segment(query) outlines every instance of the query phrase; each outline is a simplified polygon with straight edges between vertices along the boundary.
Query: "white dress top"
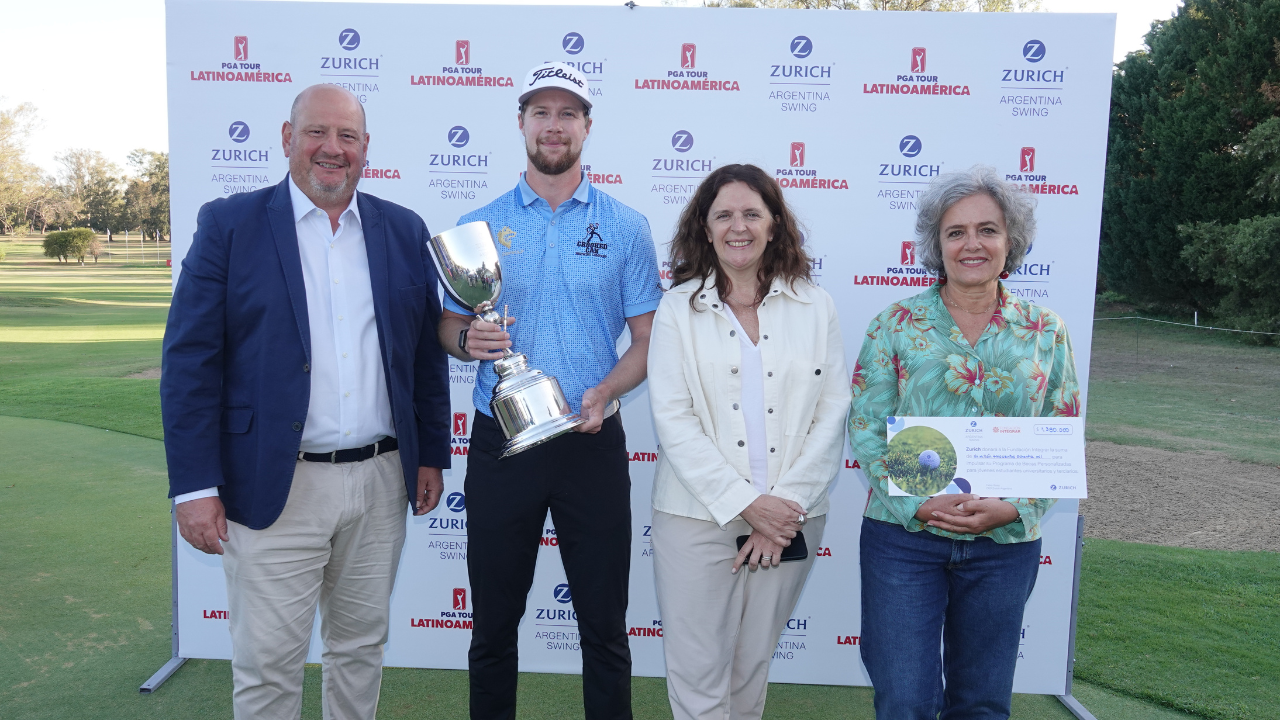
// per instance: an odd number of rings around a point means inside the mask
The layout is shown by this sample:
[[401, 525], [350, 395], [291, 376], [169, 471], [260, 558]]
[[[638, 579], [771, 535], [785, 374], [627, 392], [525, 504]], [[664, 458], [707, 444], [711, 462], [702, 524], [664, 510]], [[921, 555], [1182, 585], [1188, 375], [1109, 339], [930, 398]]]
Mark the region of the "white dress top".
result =
[[760, 494], [768, 494], [768, 469], [763, 377], [764, 373], [759, 347], [752, 342], [731, 309], [728, 315], [734, 326], [741, 344], [741, 356], [742, 390], [740, 403], [745, 429], [752, 484]]

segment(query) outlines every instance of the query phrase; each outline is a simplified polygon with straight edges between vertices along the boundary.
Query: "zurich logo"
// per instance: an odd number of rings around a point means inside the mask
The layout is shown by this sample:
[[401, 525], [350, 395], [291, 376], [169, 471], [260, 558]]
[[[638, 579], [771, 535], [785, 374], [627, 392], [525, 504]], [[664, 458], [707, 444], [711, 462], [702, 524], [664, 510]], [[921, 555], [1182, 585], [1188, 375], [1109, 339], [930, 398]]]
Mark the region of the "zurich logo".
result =
[[1056, 484], [1051, 484], [1050, 489], [1054, 491], [1056, 491], [1057, 487]]
[[687, 131], [682, 130], [676, 132], [671, 139], [672, 146], [677, 152], [684, 153], [692, 149], [694, 142], [692, 134]]
[[446, 505], [448, 509], [454, 512], [462, 512], [466, 506], [465, 495], [460, 492], [453, 492], [448, 495], [446, 499]]
[[231, 140], [236, 143], [244, 143], [250, 138], [250, 130], [248, 125], [242, 121], [235, 121], [229, 126], [228, 134]]
[[977, 425], [976, 421], [971, 421], [970, 423], [970, 427], [976, 427]]
[[341, 48], [347, 51], [354, 51], [359, 47], [361, 40], [360, 35], [355, 29], [347, 28], [340, 32], [339, 37], [339, 43]]
[[574, 32], [570, 32], [563, 37], [562, 42], [562, 47], [565, 52], [571, 55], [576, 55], [582, 52], [585, 47], [585, 42], [583, 37], [580, 33]]
[[1038, 40], [1030, 40], [1023, 47], [1022, 53], [1025, 60], [1032, 63], [1037, 63], [1044, 59], [1046, 51], [1045, 44]]
[[807, 36], [797, 36], [790, 42], [790, 52], [797, 58], [802, 59], [808, 57], [813, 52], [813, 43]]
[[570, 603], [572, 599], [569, 586], [567, 583], [561, 583], [553, 588], [553, 596], [556, 601], [562, 604]]
[[448, 132], [448, 141], [451, 146], [458, 148], [466, 146], [469, 141], [469, 132], [464, 126], [454, 126]]
[[922, 142], [917, 136], [909, 135], [904, 137], [900, 140], [899, 147], [901, 154], [905, 157], [912, 158], [918, 156], [922, 150]]

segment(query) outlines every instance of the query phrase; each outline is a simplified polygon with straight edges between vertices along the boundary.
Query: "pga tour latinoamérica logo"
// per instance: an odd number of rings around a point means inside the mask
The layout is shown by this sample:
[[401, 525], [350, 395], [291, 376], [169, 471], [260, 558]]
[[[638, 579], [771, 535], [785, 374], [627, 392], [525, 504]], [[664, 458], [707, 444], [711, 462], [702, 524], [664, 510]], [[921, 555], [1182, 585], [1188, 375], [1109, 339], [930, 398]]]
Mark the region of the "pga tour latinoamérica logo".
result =
[[770, 66], [768, 82], [770, 86], [768, 99], [779, 103], [779, 109], [784, 112], [817, 112], [823, 103], [829, 102], [833, 63], [820, 62], [815, 55], [815, 44], [808, 36], [799, 35], [792, 38], [787, 47], [790, 57]]
[[863, 83], [863, 94], [908, 95], [963, 96], [971, 95], [968, 84], [956, 83], [950, 78], [933, 74], [937, 70], [930, 71], [930, 61], [927, 47], [916, 46], [911, 48], [905, 65], [907, 72], [896, 75], [893, 82], [879, 83]]
[[598, 83], [602, 81], [605, 69], [604, 60], [597, 60], [581, 55], [588, 47], [586, 38], [579, 32], [572, 31], [565, 34], [559, 40], [560, 49], [567, 56], [558, 60], [573, 67], [587, 78], [589, 96], [594, 98], [603, 94], [602, 90], [597, 86], [593, 87], [589, 83]]
[[485, 75], [482, 67], [474, 65], [474, 58], [472, 52], [472, 44], [470, 40], [455, 40], [452, 49], [453, 64], [442, 65], [440, 75], [424, 74], [410, 76], [411, 85], [418, 86], [488, 87], [513, 88], [514, 84], [511, 76]]
[[251, 82], [255, 83], [270, 82], [292, 82], [291, 73], [263, 70], [260, 63], [250, 61], [249, 36], [233, 36], [231, 46], [231, 61], [221, 61], [219, 70], [190, 70], [190, 80], [200, 82]]
[[1021, 63], [1014, 61], [1012, 67], [1002, 69], [1000, 80], [1002, 90], [1014, 92], [1002, 93], [999, 104], [1008, 107], [1013, 117], [1034, 118], [1049, 117], [1052, 109], [1064, 104], [1060, 95], [1065, 83], [1066, 68], [1056, 68], [1040, 64], [1051, 57], [1046, 44], [1037, 39], [1030, 39], [1023, 44], [1020, 51]]
[[741, 91], [738, 80], [711, 79], [707, 70], [698, 68], [699, 57], [696, 43], [682, 43], [677, 65], [666, 71], [666, 78], [650, 79], [634, 79], [634, 89], [639, 90], [708, 91]]
[[472, 613], [467, 610], [467, 588], [453, 588], [451, 594], [451, 609], [438, 611], [438, 617], [410, 618], [411, 628], [443, 629], [456, 630], [471, 630], [473, 626]]
[[811, 167], [806, 167], [806, 146], [804, 142], [791, 142], [789, 149], [788, 166], [775, 168], [775, 178], [782, 188], [837, 190], [849, 190], [847, 179], [839, 178], [821, 178], [817, 170]]
[[346, 28], [337, 33], [336, 44], [340, 52], [320, 57], [320, 75], [328, 83], [337, 85], [354, 93], [362, 103], [367, 102], [368, 93], [379, 92], [378, 82], [381, 56], [362, 55], [356, 52], [361, 46], [361, 35], [355, 28]]
[[427, 187], [439, 189], [441, 200], [475, 200], [477, 190], [487, 189], [487, 180], [482, 177], [487, 174], [491, 152], [476, 152], [474, 147], [469, 147], [473, 137], [465, 126], [456, 125], [449, 128], [444, 136], [449, 148], [429, 155], [428, 162], [432, 176]]
[[1040, 195], [1079, 195], [1078, 185], [1059, 181], [1058, 177], [1052, 179], [1041, 170], [1037, 169], [1037, 152], [1035, 147], [1025, 146], [1019, 149], [1018, 160], [1018, 172], [1004, 175], [1007, 182], [1018, 183], [1021, 190]]

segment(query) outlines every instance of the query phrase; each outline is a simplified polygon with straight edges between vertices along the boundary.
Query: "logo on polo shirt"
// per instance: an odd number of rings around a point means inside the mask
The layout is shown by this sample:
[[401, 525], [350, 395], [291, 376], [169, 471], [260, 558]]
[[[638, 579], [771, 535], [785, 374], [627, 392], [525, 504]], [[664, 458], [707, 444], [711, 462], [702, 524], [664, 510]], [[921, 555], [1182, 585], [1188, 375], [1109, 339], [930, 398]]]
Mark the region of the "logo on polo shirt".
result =
[[516, 236], [516, 232], [505, 225], [498, 233], [497, 240], [504, 246], [508, 248], [512, 246], [511, 240]]
[[608, 249], [608, 245], [598, 232], [599, 227], [599, 223], [590, 223], [587, 227], [586, 237], [576, 243], [577, 247], [582, 248], [576, 255], [594, 257], [606, 258], [609, 257], [600, 251]]

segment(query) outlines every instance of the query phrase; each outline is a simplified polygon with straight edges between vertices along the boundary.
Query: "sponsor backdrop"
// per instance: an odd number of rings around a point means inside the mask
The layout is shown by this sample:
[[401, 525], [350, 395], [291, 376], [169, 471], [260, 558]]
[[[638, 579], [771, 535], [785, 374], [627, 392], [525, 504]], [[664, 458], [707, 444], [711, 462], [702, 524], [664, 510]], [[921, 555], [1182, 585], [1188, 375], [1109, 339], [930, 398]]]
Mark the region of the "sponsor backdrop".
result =
[[[201, 203], [280, 182], [288, 171], [279, 132], [295, 93], [312, 83], [336, 83], [353, 91], [367, 107], [371, 145], [360, 189], [414, 209], [434, 232], [452, 227], [459, 216], [511, 190], [526, 163], [516, 121], [517, 86], [531, 65], [550, 59], [572, 63], [589, 79], [595, 125], [583, 157], [592, 183], [647, 215], [667, 279], [666, 247], [678, 214], [703, 176], [726, 162], [753, 162], [775, 176], [805, 224], [815, 277], [837, 300], [851, 369], [870, 319], [888, 304], [933, 284], [910, 248], [916, 200], [933, 176], [984, 162], [1039, 197], [1039, 237], [1024, 266], [1007, 283], [1018, 296], [1056, 309], [1071, 328], [1082, 379], [1087, 377], [1114, 30], [1112, 15], [897, 13], [654, 8], [316, 4], [169, 1], [167, 18], [174, 257], [184, 256]], [[387, 665], [465, 669], [472, 614], [467, 575], [465, 472], [475, 366], [451, 361], [454, 457], [442, 505], [427, 517], [408, 519], [408, 538], [393, 601]], [[808, 586], [776, 650], [770, 679], [793, 683], [869, 684], [860, 660], [859, 518], [869, 490], [856, 462], [848, 459], [834, 489], [829, 523]], [[1015, 687], [1020, 692], [1060, 694], [1065, 689], [1077, 502], [1060, 500], [1047, 519], [1041, 572], [1027, 611]], [[652, 584], [649, 495], [657, 448], [644, 386], [622, 400], [631, 462], [634, 536], [629, 624], [636, 675], [663, 676], [662, 627]], [[579, 673], [581, 660], [573, 601], [559, 560], [555, 528], [549, 518], [519, 640], [522, 670]], [[229, 658], [224, 581], [219, 560], [182, 544], [178, 552], [180, 656]]]

